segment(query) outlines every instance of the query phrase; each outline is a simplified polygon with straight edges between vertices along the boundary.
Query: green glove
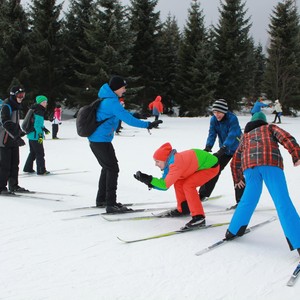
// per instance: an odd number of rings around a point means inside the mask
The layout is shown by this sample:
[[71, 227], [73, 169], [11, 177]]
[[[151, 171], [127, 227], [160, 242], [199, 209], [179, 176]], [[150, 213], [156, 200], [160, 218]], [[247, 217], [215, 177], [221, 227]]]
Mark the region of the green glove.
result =
[[38, 140], [37, 140], [39, 144], [42, 144], [43, 142], [43, 135], [41, 134], [39, 134], [39, 136]]
[[44, 126], [43, 131], [44, 131], [46, 135], [50, 134], [50, 131], [46, 128]]

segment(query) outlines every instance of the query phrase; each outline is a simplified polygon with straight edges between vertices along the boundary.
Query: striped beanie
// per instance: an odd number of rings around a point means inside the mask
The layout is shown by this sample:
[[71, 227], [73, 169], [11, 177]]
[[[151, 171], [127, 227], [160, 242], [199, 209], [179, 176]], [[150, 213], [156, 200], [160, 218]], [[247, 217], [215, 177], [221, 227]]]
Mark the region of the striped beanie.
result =
[[222, 99], [220, 99], [216, 100], [213, 104], [212, 111], [216, 111], [226, 114], [228, 111], [228, 106], [226, 100]]

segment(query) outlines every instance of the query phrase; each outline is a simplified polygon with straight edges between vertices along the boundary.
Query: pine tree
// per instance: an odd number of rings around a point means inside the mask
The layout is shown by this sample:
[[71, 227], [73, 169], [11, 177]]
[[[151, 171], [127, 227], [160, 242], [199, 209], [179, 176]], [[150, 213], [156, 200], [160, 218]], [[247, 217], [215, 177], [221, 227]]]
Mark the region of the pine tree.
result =
[[[90, 44], [92, 44], [92, 49], [101, 48], [103, 45], [93, 45], [93, 43], [88, 41], [87, 30], [93, 30], [97, 21], [95, 17], [96, 6], [93, 0], [71, 0], [69, 9], [65, 16], [63, 29], [64, 61], [64, 94], [66, 98], [66, 102], [70, 107], [89, 102], [97, 97], [97, 92], [96, 87], [93, 87], [89, 81], [82, 78], [85, 74], [87, 67], [85, 66], [90, 66], [95, 60], [96, 53], [90, 58], [86, 57]], [[103, 39], [103, 34], [99, 37]]]
[[210, 101], [212, 101], [217, 75], [213, 68], [213, 61], [211, 45], [209, 40], [207, 31], [204, 25], [204, 15], [197, 0], [193, 0], [190, 8], [188, 12], [188, 18], [187, 23], [184, 29], [182, 40], [179, 53], [179, 66], [178, 77], [179, 75], [178, 92], [179, 96], [178, 101], [180, 105], [180, 114], [195, 116], [206, 114], [206, 109]]
[[159, 18], [159, 12], [155, 13], [154, 10], [157, 4], [158, 0], [131, 0], [130, 29], [136, 39], [133, 41], [132, 56], [130, 63], [133, 67], [132, 72], [132, 76], [136, 79], [132, 86], [136, 88], [138, 92], [136, 97], [138, 104], [142, 105], [143, 109], [146, 110], [149, 102], [158, 94], [160, 76], [157, 56], [160, 54], [159, 41], [158, 43], [161, 26]]
[[299, 99], [300, 85], [300, 44], [299, 17], [295, 3], [291, 0], [287, 0], [282, 3], [278, 3], [271, 18], [270, 28], [269, 32], [271, 41], [268, 50], [268, 54], [265, 78], [265, 84], [269, 98], [274, 99], [279, 99], [285, 108], [292, 106], [300, 108], [300, 101], [295, 101], [294, 97]]
[[169, 14], [166, 20], [163, 24], [163, 27], [159, 38], [160, 48], [160, 52], [157, 58], [160, 69], [159, 74], [160, 74], [159, 87], [160, 92], [159, 95], [162, 96], [162, 101], [164, 105], [164, 109], [166, 113], [171, 113], [173, 107], [177, 101], [178, 93], [177, 94], [178, 84], [178, 78], [177, 74], [178, 64], [178, 52], [180, 40], [180, 34], [176, 19]]
[[62, 100], [64, 96], [60, 93], [62, 86], [63, 79], [62, 76], [62, 62], [63, 58], [62, 54], [61, 27], [61, 21], [59, 18], [61, 11], [63, 5], [56, 5], [56, 0], [33, 0], [29, 13], [30, 17], [30, 26], [31, 32], [29, 36], [30, 42], [30, 52], [34, 58], [30, 67], [31, 83], [31, 92], [33, 97], [39, 94], [45, 95], [49, 98], [48, 107], [50, 111], [54, 106], [56, 101]]
[[27, 88], [30, 82], [29, 78], [28, 67], [30, 63], [30, 56], [27, 45], [28, 30], [28, 26], [26, 14], [19, 0], [6, 0], [0, 2], [0, 67], [1, 71], [0, 86], [0, 92], [5, 98], [11, 86], [23, 84]]
[[221, 4], [219, 24], [214, 28], [215, 38], [215, 45], [216, 45], [214, 53], [216, 70], [220, 73], [218, 80], [215, 97], [226, 99], [231, 109], [235, 109], [238, 108], [238, 102], [241, 101], [242, 97], [249, 93], [249, 86], [248, 82], [253, 76], [253, 65], [250, 59], [254, 56], [249, 52], [253, 51], [251, 40], [249, 37], [249, 30], [251, 26], [248, 19], [245, 18], [245, 3], [241, 4], [241, 0], [226, 0]]

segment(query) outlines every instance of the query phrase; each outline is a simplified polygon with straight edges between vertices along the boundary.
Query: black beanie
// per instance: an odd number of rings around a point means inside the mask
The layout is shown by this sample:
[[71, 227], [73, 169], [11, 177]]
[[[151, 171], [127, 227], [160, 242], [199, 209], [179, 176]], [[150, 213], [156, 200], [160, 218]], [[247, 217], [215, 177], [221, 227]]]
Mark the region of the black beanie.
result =
[[126, 81], [123, 78], [119, 76], [113, 76], [109, 81], [109, 85], [113, 92], [114, 91], [115, 91], [127, 85]]
[[228, 107], [227, 102], [223, 99], [218, 99], [220, 100], [216, 100], [213, 104], [212, 111], [216, 111], [226, 114], [228, 111]]

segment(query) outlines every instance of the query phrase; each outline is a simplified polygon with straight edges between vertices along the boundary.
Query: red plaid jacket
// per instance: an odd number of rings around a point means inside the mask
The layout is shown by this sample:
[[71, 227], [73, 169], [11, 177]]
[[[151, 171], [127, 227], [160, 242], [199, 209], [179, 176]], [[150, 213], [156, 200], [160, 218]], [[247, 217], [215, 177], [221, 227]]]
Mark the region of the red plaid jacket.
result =
[[252, 168], [256, 166], [276, 166], [283, 169], [283, 159], [280, 152], [278, 143], [282, 144], [288, 151], [291, 155], [294, 163], [300, 159], [300, 148], [294, 137], [284, 130], [273, 124], [268, 125], [268, 124], [256, 128], [244, 134], [231, 162], [231, 166], [234, 183], [237, 183], [243, 179], [243, 171], [249, 168]]

